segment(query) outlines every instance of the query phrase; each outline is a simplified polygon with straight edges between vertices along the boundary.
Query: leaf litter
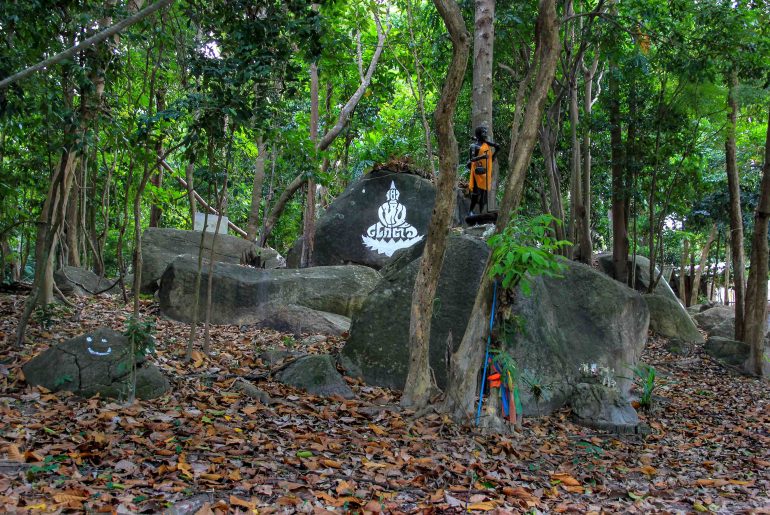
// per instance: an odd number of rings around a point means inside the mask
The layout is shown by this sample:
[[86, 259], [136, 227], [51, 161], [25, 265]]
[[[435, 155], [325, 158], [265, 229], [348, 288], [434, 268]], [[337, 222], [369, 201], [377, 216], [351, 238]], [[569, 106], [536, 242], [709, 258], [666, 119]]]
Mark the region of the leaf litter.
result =
[[[197, 350], [189, 364], [183, 361], [189, 326], [160, 318], [155, 303], [142, 300], [142, 312], [157, 323], [155, 363], [167, 374], [173, 389], [162, 398], [128, 404], [106, 399], [81, 399], [65, 392], [51, 393], [24, 383], [20, 366], [45, 348], [105, 324], [122, 331], [131, 311], [109, 295], [79, 300], [75, 313], [63, 313], [45, 327], [33, 321], [28, 332], [28, 345], [20, 350], [10, 347], [24, 298], [2, 293], [0, 303], [0, 512], [75, 512], [152, 513], [173, 507], [176, 513], [480, 512], [523, 513], [675, 512], [770, 513], [770, 385], [753, 379], [732, 375], [697, 349], [687, 358], [667, 353], [664, 340], [651, 335], [642, 360], [658, 370], [658, 389], [652, 411], [639, 414], [651, 432], [646, 435], [614, 435], [575, 425], [566, 409], [547, 417], [527, 419], [516, 435], [486, 435], [458, 425], [437, 412], [419, 419], [398, 407], [399, 393], [347, 379], [357, 396], [354, 400], [315, 397], [273, 381], [260, 355], [267, 350], [337, 353], [344, 343], [341, 339], [317, 337], [299, 341], [291, 335], [241, 326], [212, 326], [212, 355]], [[261, 402], [234, 385], [242, 377], [255, 378], [254, 385], [276, 402]]]

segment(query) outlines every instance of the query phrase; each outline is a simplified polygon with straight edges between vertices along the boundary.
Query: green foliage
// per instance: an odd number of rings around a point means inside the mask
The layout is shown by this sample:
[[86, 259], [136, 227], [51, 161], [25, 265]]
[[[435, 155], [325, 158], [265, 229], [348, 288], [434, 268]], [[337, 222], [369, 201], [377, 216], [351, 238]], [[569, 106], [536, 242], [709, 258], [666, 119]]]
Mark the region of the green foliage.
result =
[[503, 288], [513, 288], [520, 285], [525, 294], [530, 294], [530, 277], [542, 275], [553, 277], [558, 277], [562, 269], [562, 264], [554, 253], [572, 244], [568, 241], [555, 239], [554, 225], [562, 222], [550, 215], [541, 215], [527, 219], [513, 215], [511, 220], [502, 232], [489, 238], [488, 243], [492, 249], [491, 265], [489, 275], [491, 279], [501, 278]]
[[656, 372], [655, 368], [649, 365], [642, 364], [632, 369], [637, 385], [640, 387], [641, 391], [639, 402], [640, 406], [645, 409], [650, 409], [652, 405], [652, 395], [657, 386], [656, 383]]
[[132, 344], [134, 351], [134, 355], [139, 358], [152, 353], [155, 349], [155, 338], [154, 340], [155, 326], [154, 321], [147, 319], [137, 319], [132, 316], [128, 320], [123, 334], [128, 337]]

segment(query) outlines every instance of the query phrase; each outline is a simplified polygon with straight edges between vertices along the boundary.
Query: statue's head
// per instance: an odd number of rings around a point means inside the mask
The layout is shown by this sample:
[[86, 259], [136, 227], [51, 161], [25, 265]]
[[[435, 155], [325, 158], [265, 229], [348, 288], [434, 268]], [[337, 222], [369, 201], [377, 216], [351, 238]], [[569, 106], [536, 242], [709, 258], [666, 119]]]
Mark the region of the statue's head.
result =
[[399, 191], [396, 188], [394, 181], [392, 181], [391, 186], [388, 192], [387, 193], [387, 200], [390, 201], [397, 201], [400, 195]]
[[478, 126], [475, 130], [475, 137], [480, 141], [486, 141], [488, 134], [488, 128], [484, 125], [480, 125], [482, 126]]

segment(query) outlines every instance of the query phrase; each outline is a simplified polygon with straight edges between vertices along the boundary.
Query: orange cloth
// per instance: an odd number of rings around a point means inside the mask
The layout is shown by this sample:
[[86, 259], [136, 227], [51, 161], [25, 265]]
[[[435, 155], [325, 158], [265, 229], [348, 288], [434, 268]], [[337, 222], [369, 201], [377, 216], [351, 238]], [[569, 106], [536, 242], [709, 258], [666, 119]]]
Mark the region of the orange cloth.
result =
[[[472, 192], [475, 186], [483, 190], [488, 190], [488, 180], [491, 176], [492, 170], [492, 147], [485, 142], [481, 146], [478, 153], [478, 156], [485, 156], [485, 158], [480, 159], [471, 163], [471, 169], [469, 185], [469, 190]], [[482, 167], [487, 169], [485, 174], [475, 172], [477, 167]]]

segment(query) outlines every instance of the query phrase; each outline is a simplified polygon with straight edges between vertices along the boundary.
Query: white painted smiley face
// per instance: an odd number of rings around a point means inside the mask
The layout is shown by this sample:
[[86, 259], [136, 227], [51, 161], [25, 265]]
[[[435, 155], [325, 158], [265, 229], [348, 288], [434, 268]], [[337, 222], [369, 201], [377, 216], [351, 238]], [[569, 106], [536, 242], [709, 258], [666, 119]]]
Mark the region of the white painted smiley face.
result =
[[[91, 347], [92, 341], [93, 343], [93, 338], [89, 336], [85, 339], [88, 343], [88, 347], [87, 349], [90, 354], [97, 356], [106, 356], [110, 355], [112, 351], [111, 347], [109, 347], [104, 351], [99, 351], [95, 350]], [[100, 341], [102, 345], [106, 345], [109, 341], [105, 338], [101, 338]]]

